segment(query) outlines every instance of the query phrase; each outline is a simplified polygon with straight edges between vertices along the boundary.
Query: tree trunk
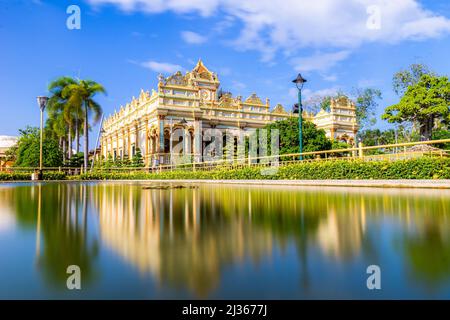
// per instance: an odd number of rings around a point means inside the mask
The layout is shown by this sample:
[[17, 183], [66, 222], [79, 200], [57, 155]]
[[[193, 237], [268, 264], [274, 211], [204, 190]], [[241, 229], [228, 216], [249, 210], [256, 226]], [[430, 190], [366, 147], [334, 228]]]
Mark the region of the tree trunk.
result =
[[79, 126], [79, 122], [77, 117], [75, 124], [75, 129], [76, 141], [76, 145], [75, 150], [76, 148], [76, 154], [80, 153], [79, 152], [80, 139]]
[[85, 110], [84, 129], [84, 169], [85, 173], [87, 171], [88, 163], [88, 153], [89, 149], [88, 142], [88, 108], [86, 100], [84, 103]]
[[62, 139], [62, 144], [63, 158], [63, 162], [67, 161], [66, 160], [66, 140], [64, 136]]
[[71, 159], [72, 155], [72, 137], [71, 130], [72, 132], [72, 127], [69, 123], [68, 139], [68, 159]]
[[432, 136], [432, 131], [434, 124], [434, 117], [430, 116], [429, 118], [420, 123], [420, 137], [421, 141], [426, 141], [431, 140]]

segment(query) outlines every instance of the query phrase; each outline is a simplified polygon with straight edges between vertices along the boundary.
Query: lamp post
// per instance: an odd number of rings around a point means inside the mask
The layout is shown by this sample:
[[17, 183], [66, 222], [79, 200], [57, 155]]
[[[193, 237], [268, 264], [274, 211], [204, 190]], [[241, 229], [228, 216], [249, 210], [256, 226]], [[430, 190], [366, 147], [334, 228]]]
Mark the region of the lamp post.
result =
[[[292, 80], [293, 83], [295, 83], [298, 90], [298, 103], [299, 123], [299, 145], [300, 155], [299, 159], [302, 160], [303, 158], [303, 154], [302, 156], [303, 150], [303, 145], [302, 124], [302, 98], [301, 93], [304, 83], [308, 81], [302, 77], [300, 72], [296, 78], [296, 79]], [[295, 108], [294, 111], [295, 113]]]
[[40, 110], [40, 154], [39, 167], [38, 180], [42, 180], [43, 176], [43, 114], [49, 98], [45, 96], [39, 96], [38, 95], [37, 100]]

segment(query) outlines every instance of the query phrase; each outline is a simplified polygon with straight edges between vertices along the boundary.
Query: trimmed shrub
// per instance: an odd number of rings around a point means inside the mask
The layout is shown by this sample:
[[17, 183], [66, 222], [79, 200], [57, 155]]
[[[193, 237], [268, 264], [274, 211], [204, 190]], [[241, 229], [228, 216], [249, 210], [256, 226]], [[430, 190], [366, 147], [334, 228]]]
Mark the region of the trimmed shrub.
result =
[[[31, 178], [32, 172], [0, 172], [0, 181], [27, 181], [31, 180]], [[43, 180], [65, 180], [67, 177], [65, 173], [61, 172], [44, 172], [43, 176]]]
[[108, 173], [98, 171], [77, 176], [71, 177], [71, 179], [92, 180], [140, 180], [163, 179], [204, 179], [219, 180], [234, 179], [238, 180], [243, 179], [296, 180], [307, 179], [315, 180], [358, 179], [450, 179], [450, 159], [440, 158], [430, 158], [424, 157], [418, 159], [402, 160], [390, 162], [388, 161], [378, 161], [366, 162], [358, 160], [352, 161], [344, 160], [308, 162], [293, 164], [280, 167], [272, 174], [263, 174], [269, 168], [250, 167], [238, 168], [234, 169], [229, 167], [218, 168], [211, 171], [189, 171], [177, 170], [154, 173], [140, 172], [134, 172], [126, 173], [122, 172]]

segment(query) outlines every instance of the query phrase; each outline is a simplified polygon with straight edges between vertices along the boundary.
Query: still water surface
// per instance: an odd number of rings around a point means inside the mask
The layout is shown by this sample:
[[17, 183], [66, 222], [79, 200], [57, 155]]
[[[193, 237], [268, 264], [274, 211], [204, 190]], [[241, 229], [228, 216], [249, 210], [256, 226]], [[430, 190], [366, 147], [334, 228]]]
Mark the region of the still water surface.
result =
[[[199, 184], [181, 188], [147, 188], [159, 183], [112, 182], [99, 183], [57, 182], [41, 184], [25, 183], [0, 183], [0, 298], [76, 299], [80, 298], [129, 299], [185, 299], [280, 299], [353, 298], [371, 299], [388, 298], [450, 298], [450, 190], [335, 188], [216, 185]], [[82, 271], [81, 291], [69, 291], [66, 287], [68, 265], [78, 265]], [[366, 267], [377, 264], [381, 269], [381, 290], [368, 290]]]

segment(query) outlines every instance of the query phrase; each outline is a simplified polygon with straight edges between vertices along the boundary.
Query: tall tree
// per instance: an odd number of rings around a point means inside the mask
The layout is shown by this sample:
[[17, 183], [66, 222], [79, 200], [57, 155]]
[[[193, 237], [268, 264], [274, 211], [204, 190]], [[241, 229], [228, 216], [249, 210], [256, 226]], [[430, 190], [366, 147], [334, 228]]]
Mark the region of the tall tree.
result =
[[89, 130], [89, 114], [93, 115], [93, 119], [94, 123], [98, 122], [102, 113], [101, 106], [93, 98], [99, 93], [107, 94], [103, 86], [92, 80], [78, 80], [76, 84], [71, 84], [64, 88], [62, 94], [66, 97], [69, 105], [83, 106], [83, 112], [84, 126], [83, 130], [84, 136], [84, 167], [87, 171], [88, 164], [89, 142], [88, 134]]
[[[14, 149], [15, 166], [26, 167], [39, 167], [40, 147], [40, 129], [33, 127], [27, 127], [26, 129], [20, 130], [19, 129], [20, 135], [17, 145]], [[57, 167], [62, 165], [62, 153], [55, 138], [46, 134], [43, 143], [43, 154], [44, 166], [49, 167]]]
[[378, 106], [378, 100], [382, 99], [382, 95], [380, 90], [372, 88], [355, 88], [354, 91], [355, 102], [356, 114], [356, 118], [361, 130], [362, 129], [375, 124], [376, 120], [375, 113], [376, 109]]
[[442, 121], [446, 123], [450, 122], [450, 83], [447, 77], [440, 77], [427, 74], [424, 74], [416, 84], [410, 85], [398, 104], [387, 107], [382, 117], [383, 119], [387, 120], [391, 123], [401, 123], [407, 121], [419, 124], [420, 136], [421, 140], [430, 140], [436, 120]]
[[[294, 117], [287, 118], [289, 119], [274, 122], [267, 125], [265, 127], [268, 131], [269, 138], [271, 135], [270, 131], [275, 129], [279, 131], [280, 146], [279, 147], [279, 153], [282, 154], [299, 153], [299, 127], [298, 118]], [[331, 141], [326, 136], [324, 129], [317, 129], [316, 125], [309, 121], [304, 121], [302, 128], [303, 136], [304, 152], [327, 150], [331, 149]]]
[[77, 105], [69, 104], [68, 100], [68, 96], [63, 94], [64, 90], [70, 85], [74, 85], [78, 82], [74, 79], [66, 76], [65, 77], [61, 77], [55, 80], [50, 83], [48, 89], [50, 93], [47, 110], [51, 118], [56, 118], [60, 117], [58, 121], [61, 121], [61, 117], [63, 119], [68, 129], [64, 133], [64, 137], [67, 133], [67, 138], [68, 146], [68, 158], [70, 159], [72, 155], [72, 147], [74, 127], [74, 115], [75, 111], [78, 107]]
[[397, 95], [402, 96], [407, 90], [409, 86], [417, 84], [420, 80], [422, 76], [426, 74], [435, 75], [426, 64], [415, 63], [417, 64], [411, 64], [407, 69], [401, 70], [395, 73], [393, 77], [393, 90]]

